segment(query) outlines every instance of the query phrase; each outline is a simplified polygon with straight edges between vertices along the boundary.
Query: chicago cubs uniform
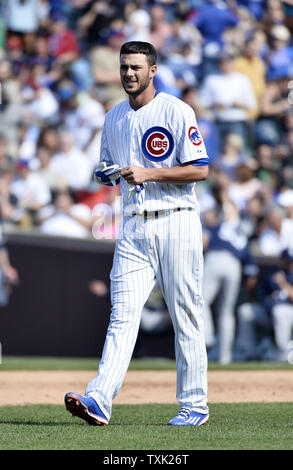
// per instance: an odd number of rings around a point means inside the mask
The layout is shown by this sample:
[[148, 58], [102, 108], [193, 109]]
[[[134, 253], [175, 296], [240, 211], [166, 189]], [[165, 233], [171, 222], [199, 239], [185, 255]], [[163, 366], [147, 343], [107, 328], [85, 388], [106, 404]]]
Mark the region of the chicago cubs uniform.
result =
[[[107, 420], [110, 419], [113, 400], [121, 388], [130, 361], [137, 337], [142, 309], [157, 281], [165, 299], [174, 326], [177, 373], [177, 399], [182, 408], [194, 410], [208, 417], [207, 392], [207, 363], [203, 329], [202, 306], [202, 273], [203, 267], [201, 227], [194, 183], [178, 184], [147, 182], [130, 192], [129, 184], [121, 177], [120, 182], [123, 205], [123, 214], [111, 272], [111, 298], [112, 308], [110, 321], [97, 376], [87, 384], [86, 395], [95, 399]], [[205, 146], [197, 126], [196, 118], [192, 109], [176, 97], [160, 92], [148, 104], [136, 110], [132, 109], [127, 99], [110, 110], [106, 116], [102, 137], [100, 159], [110, 165], [168, 168], [183, 164], [206, 165], [208, 161]]]

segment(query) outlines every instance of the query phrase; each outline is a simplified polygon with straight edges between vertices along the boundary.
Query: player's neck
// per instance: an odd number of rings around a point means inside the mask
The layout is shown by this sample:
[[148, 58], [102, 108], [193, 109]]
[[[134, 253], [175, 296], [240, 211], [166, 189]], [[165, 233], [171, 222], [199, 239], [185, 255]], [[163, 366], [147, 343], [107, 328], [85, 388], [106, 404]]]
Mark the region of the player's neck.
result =
[[135, 109], [136, 110], [146, 105], [151, 101], [152, 101], [156, 94], [156, 91], [154, 87], [149, 87], [151, 88], [148, 88], [138, 95], [129, 95], [129, 101], [131, 108]]

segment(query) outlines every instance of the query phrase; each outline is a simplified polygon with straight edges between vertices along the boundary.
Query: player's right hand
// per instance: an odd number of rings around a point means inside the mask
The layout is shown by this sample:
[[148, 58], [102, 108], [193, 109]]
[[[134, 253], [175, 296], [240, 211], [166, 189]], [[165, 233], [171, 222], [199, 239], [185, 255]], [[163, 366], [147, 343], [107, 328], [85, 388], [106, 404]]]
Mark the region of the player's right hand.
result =
[[134, 165], [133, 165], [121, 168], [121, 177], [123, 177], [128, 184], [133, 185], [140, 185], [142, 184], [148, 180], [149, 170], [151, 170], [147, 168]]
[[94, 172], [94, 177], [97, 183], [104, 185], [112, 186], [116, 186], [120, 181], [121, 170], [119, 166], [116, 164], [112, 164], [114, 165], [107, 166], [106, 162], [100, 162]]

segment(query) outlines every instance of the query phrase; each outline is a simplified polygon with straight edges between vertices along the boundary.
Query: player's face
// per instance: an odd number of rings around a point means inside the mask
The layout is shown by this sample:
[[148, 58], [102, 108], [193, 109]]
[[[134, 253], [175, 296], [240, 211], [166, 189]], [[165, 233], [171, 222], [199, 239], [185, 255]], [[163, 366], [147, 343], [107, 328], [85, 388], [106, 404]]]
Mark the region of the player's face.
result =
[[123, 54], [120, 58], [120, 72], [121, 82], [123, 87], [125, 91], [128, 95], [136, 95], [136, 96], [140, 94], [149, 87], [151, 83], [157, 69], [155, 65], [151, 66], [148, 64], [146, 56], [143, 54]]

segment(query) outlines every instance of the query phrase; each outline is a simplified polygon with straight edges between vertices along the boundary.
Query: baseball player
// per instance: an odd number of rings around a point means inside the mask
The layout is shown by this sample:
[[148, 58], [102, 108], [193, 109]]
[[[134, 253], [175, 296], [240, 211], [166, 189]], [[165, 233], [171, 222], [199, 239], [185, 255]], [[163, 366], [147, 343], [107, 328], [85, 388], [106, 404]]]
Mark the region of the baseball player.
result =
[[65, 395], [65, 403], [68, 411], [93, 425], [106, 425], [110, 421], [113, 400], [121, 387], [131, 359], [137, 336], [143, 307], [157, 281], [163, 294], [174, 326], [177, 375], [177, 397], [180, 407], [178, 414], [167, 424], [199, 426], [208, 421], [209, 411], [207, 400], [207, 360], [203, 329], [202, 306], [202, 271], [203, 267], [202, 238], [198, 204], [195, 193], [195, 182], [206, 179], [208, 174], [208, 158], [193, 110], [179, 99], [164, 92], [157, 93], [152, 82], [157, 70], [155, 48], [149, 43], [133, 41], [123, 44], [120, 51], [120, 72], [122, 85], [129, 98], [115, 106], [107, 113], [101, 143], [100, 162], [95, 174], [98, 182], [106, 184], [120, 184], [123, 201], [123, 216], [116, 245], [111, 273], [111, 316], [97, 376], [87, 384], [84, 396], [70, 392]]

